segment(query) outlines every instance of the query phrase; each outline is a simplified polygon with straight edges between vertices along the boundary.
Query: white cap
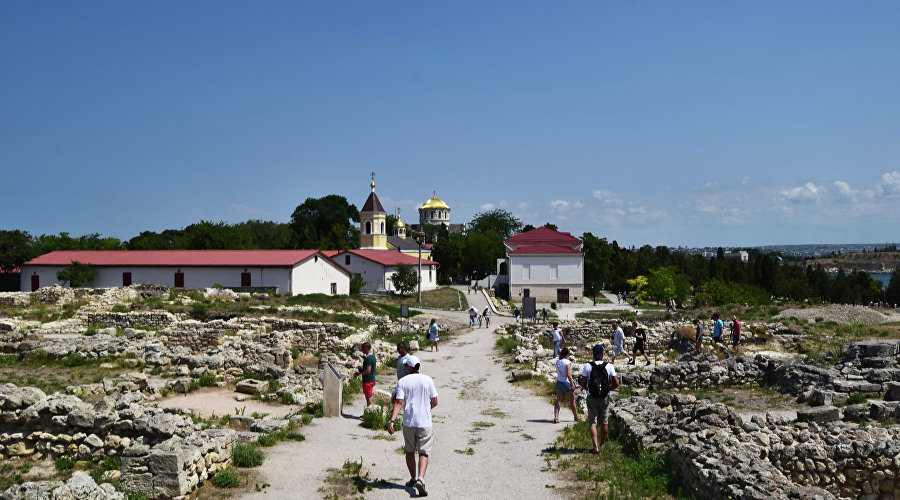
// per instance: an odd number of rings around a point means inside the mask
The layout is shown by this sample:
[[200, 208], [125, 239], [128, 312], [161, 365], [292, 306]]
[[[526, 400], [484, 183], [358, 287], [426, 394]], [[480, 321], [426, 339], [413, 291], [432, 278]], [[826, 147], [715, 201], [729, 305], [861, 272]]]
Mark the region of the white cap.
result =
[[406, 365], [411, 367], [416, 368], [416, 366], [420, 364], [420, 359], [413, 355], [408, 355], [405, 361]]

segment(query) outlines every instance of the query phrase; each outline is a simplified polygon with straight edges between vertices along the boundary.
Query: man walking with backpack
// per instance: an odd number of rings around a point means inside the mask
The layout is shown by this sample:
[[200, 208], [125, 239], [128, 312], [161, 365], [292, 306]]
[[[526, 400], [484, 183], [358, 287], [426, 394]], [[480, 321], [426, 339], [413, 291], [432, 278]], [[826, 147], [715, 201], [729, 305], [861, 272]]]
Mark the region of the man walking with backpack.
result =
[[[579, 379], [580, 386], [588, 392], [587, 402], [588, 414], [588, 421], [593, 448], [590, 453], [599, 453], [599, 447], [605, 445], [608, 431], [608, 422], [609, 392], [616, 389], [620, 384], [613, 365], [602, 361], [604, 353], [603, 345], [594, 345], [593, 350], [593, 361], [586, 364]], [[599, 420], [601, 428], [600, 433], [599, 446], [598, 441], [597, 424]]]

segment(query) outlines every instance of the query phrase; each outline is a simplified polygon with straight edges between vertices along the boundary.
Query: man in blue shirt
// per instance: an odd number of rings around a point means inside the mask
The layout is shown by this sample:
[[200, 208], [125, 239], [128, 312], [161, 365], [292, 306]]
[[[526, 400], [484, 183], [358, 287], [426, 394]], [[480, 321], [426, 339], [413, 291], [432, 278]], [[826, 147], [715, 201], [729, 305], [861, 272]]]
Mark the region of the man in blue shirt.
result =
[[722, 343], [722, 336], [724, 327], [724, 323], [719, 317], [719, 313], [714, 313], [713, 318], [715, 321], [713, 332], [713, 341], [716, 343]]

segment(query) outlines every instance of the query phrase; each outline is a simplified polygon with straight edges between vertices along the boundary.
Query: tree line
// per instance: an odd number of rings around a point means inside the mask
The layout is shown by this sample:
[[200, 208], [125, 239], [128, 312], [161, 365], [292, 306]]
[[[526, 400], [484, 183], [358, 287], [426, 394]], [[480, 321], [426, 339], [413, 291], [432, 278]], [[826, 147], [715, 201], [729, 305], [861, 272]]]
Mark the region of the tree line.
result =
[[[639, 299], [663, 302], [674, 298], [679, 304], [768, 303], [773, 297], [799, 301], [865, 304], [872, 301], [900, 302], [900, 278], [896, 269], [887, 290], [883, 291], [880, 283], [864, 272], [846, 273], [841, 269], [833, 278], [820, 266], [805, 266], [795, 261], [784, 261], [776, 254], [749, 249], [749, 261], [725, 257], [722, 248], [711, 258], [671, 251], [667, 246], [624, 247], [588, 232], [583, 234], [585, 296], [593, 296], [605, 287], [614, 292], [628, 292]], [[23, 230], [0, 230], [0, 272], [9, 273], [31, 258], [56, 250], [110, 250], [229, 249], [350, 249], [359, 247], [359, 210], [342, 196], [328, 195], [321, 198], [308, 198], [294, 210], [288, 223], [254, 220], [232, 224], [221, 222], [201, 221], [181, 229], [169, 229], [159, 232], [145, 231], [126, 241], [94, 233], [75, 237], [68, 234], [33, 236]], [[444, 225], [425, 227], [425, 242], [432, 244], [432, 259], [440, 263], [438, 278], [441, 283], [469, 279], [482, 279], [495, 271], [497, 261], [505, 256], [504, 241], [518, 232], [534, 229], [504, 210], [495, 209], [476, 213], [465, 234], [448, 232]], [[386, 227], [391, 228], [395, 219], [389, 216]], [[556, 230], [556, 225], [548, 223], [544, 226]]]

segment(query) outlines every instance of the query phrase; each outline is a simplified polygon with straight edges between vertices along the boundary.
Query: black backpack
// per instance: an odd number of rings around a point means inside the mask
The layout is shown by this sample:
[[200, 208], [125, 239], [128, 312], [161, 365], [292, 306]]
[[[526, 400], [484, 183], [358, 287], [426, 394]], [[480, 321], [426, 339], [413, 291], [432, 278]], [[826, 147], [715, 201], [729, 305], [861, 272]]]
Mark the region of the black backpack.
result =
[[605, 398], [607, 397], [610, 391], [610, 382], [608, 373], [606, 369], [607, 362], [603, 362], [599, 365], [592, 361], [593, 366], [588, 378], [588, 387], [589, 395], [596, 397]]

